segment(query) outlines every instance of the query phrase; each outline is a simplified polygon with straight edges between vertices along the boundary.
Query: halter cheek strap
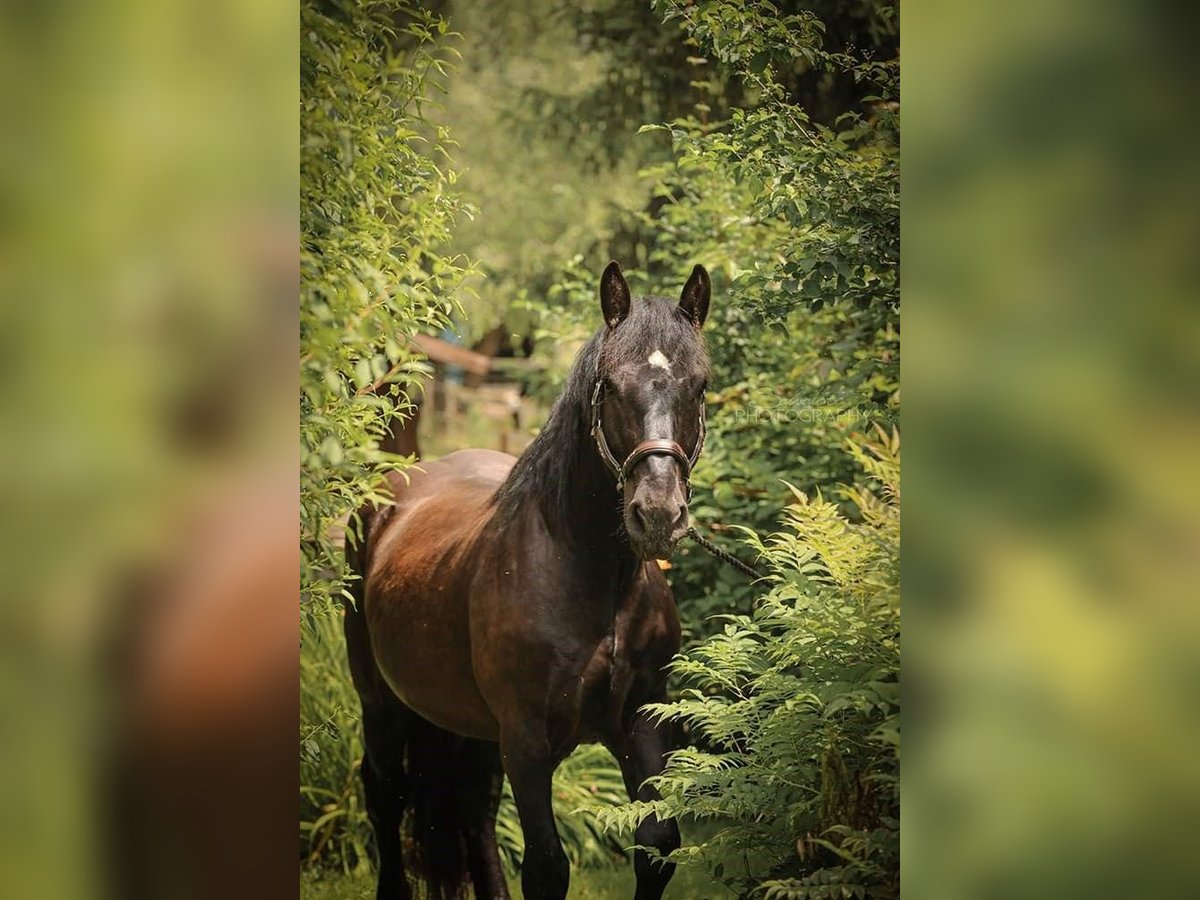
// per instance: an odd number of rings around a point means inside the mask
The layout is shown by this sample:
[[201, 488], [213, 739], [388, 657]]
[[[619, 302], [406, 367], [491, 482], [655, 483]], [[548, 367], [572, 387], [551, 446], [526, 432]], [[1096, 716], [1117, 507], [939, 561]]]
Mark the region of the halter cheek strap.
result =
[[665, 455], [674, 458], [680, 465], [688, 498], [691, 492], [690, 474], [702, 451], [706, 433], [704, 409], [702, 404], [699, 416], [699, 430], [696, 444], [691, 454], [687, 454], [681, 445], [672, 440], [664, 439], [645, 440], [636, 445], [623, 462], [619, 462], [610, 449], [603, 427], [601, 412], [603, 381], [598, 378], [591, 399], [592, 421], [592, 433], [600, 458], [615, 476], [617, 490], [621, 491], [630, 474], [639, 463], [650, 456]]

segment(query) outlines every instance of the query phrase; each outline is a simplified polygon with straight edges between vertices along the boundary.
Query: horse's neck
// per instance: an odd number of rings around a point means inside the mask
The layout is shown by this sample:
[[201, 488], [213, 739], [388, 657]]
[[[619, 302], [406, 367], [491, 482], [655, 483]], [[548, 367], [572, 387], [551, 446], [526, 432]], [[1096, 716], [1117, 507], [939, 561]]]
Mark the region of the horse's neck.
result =
[[586, 431], [577, 435], [574, 446], [567, 450], [575, 455], [572, 478], [563, 519], [552, 527], [552, 538], [562, 543], [577, 563], [596, 575], [598, 587], [611, 582], [619, 591], [628, 587], [640, 562], [633, 554], [624, 530], [622, 502], [612, 475], [603, 465], [590, 435]]
[[[572, 409], [559, 400], [545, 428], [518, 461], [494, 499], [495, 516], [491, 521], [490, 537], [509, 548], [505, 552], [525, 552], [540, 556], [549, 549], [549, 558], [570, 569], [563, 576], [582, 582], [599, 593], [628, 590], [640, 563], [631, 550], [622, 522], [623, 510], [614, 479], [601, 460], [589, 431], [590, 417], [583, 408]], [[541, 520], [537, 528], [530, 529], [534, 516]]]

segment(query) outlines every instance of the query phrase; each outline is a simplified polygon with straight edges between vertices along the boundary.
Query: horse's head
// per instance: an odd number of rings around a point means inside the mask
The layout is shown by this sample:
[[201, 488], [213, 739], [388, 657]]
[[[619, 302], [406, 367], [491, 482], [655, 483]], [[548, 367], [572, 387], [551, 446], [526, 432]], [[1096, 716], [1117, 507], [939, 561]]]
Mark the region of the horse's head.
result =
[[708, 274], [697, 264], [685, 285], [678, 303], [658, 296], [633, 299], [618, 264], [611, 261], [601, 277], [600, 293], [602, 310], [607, 326], [598, 360], [597, 379], [592, 395], [592, 424], [598, 452], [611, 472], [624, 501], [624, 524], [634, 551], [644, 559], [667, 558], [688, 528], [689, 478], [704, 441], [704, 396], [708, 375], [708, 362], [700, 329], [708, 312], [711, 292]]

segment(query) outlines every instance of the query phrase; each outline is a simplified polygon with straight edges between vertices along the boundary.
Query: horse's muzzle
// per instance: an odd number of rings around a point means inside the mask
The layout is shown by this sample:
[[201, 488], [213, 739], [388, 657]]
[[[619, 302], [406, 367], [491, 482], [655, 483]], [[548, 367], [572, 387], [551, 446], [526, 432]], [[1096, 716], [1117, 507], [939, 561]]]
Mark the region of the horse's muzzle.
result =
[[683, 502], [647, 503], [634, 496], [626, 512], [626, 529], [635, 552], [644, 559], [663, 559], [669, 557], [679, 540], [686, 534], [688, 523], [688, 508]]

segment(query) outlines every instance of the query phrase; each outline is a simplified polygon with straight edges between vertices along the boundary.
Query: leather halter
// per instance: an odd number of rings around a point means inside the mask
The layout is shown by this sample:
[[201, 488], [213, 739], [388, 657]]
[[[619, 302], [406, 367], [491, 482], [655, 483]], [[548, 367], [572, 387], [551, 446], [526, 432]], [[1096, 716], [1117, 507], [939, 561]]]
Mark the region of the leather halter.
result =
[[601, 459], [616, 478], [616, 490], [621, 491], [630, 474], [639, 463], [650, 456], [665, 455], [673, 458], [680, 464], [688, 500], [691, 493], [690, 474], [701, 454], [706, 434], [706, 427], [703, 402], [700, 407], [698, 436], [693, 452], [689, 456], [678, 442], [666, 439], [650, 439], [637, 444], [623, 462], [619, 462], [610, 449], [603, 427], [601, 410], [603, 379], [597, 379], [591, 398], [592, 424], [591, 430]]

